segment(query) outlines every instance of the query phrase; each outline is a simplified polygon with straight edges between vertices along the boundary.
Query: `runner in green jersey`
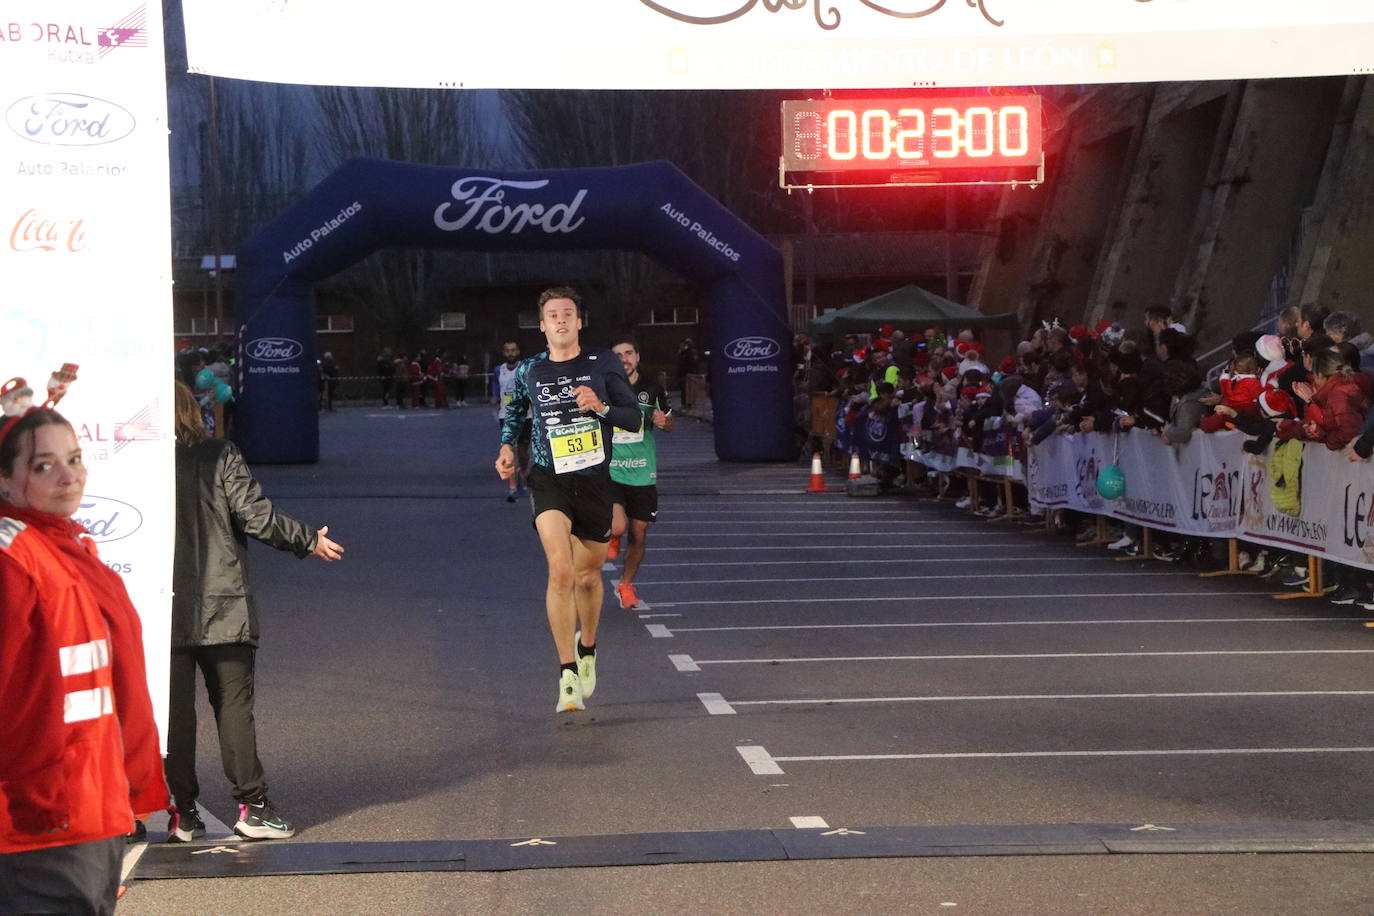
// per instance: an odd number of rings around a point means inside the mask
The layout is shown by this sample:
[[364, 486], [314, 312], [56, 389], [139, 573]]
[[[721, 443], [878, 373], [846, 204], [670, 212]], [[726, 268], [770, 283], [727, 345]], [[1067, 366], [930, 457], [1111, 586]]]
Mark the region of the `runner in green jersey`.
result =
[[621, 609], [631, 609], [640, 604], [632, 583], [645, 554], [648, 525], [657, 518], [656, 461], [655, 431], [670, 432], [673, 423], [666, 393], [658, 383], [642, 378], [639, 372], [640, 354], [633, 339], [623, 338], [613, 345], [612, 352], [619, 358], [636, 396], [641, 416], [640, 429], [631, 430], [615, 428], [612, 439], [613, 451], [610, 467], [614, 505], [609, 558], [618, 554], [620, 536], [628, 530], [629, 538], [621, 580], [616, 589]]

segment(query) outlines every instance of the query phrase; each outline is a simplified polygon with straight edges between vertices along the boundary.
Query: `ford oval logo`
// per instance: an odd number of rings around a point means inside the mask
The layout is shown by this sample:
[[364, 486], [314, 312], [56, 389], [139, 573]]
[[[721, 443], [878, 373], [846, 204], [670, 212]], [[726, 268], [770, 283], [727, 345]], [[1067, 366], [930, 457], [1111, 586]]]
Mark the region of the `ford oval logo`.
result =
[[304, 348], [300, 342], [289, 338], [279, 337], [266, 337], [253, 340], [246, 345], [245, 352], [248, 357], [263, 362], [284, 362], [297, 358], [303, 354]]
[[769, 359], [782, 353], [780, 345], [772, 339], [765, 337], [742, 337], [729, 342], [724, 349], [725, 354], [729, 359], [745, 361]]
[[12, 103], [6, 111], [6, 123], [12, 132], [28, 141], [51, 146], [92, 146], [113, 143], [131, 134], [136, 126], [136, 120], [130, 112], [114, 102], [88, 95], [64, 92], [49, 92], [22, 98]]
[[73, 518], [84, 526], [97, 543], [106, 543], [127, 538], [139, 530], [143, 522], [143, 516], [137, 508], [130, 504], [116, 499], [89, 494], [85, 494]]

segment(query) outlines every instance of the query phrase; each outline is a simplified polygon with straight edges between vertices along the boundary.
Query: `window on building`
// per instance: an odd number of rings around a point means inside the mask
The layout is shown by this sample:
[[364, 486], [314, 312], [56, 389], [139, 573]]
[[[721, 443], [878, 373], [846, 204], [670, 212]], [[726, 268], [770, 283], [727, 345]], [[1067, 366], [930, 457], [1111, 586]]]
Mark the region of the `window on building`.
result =
[[218, 336], [218, 319], [213, 317], [199, 317], [174, 320], [174, 335], [179, 337], [198, 336]]
[[682, 306], [673, 308], [661, 308], [652, 310], [648, 320], [644, 323], [650, 325], [696, 325], [699, 321], [699, 311], [697, 307]]
[[354, 323], [353, 316], [348, 314], [316, 314], [316, 330], [320, 333], [351, 333], [354, 329]]
[[439, 314], [434, 323], [427, 329], [438, 331], [460, 331], [466, 329], [466, 312], [445, 312]]

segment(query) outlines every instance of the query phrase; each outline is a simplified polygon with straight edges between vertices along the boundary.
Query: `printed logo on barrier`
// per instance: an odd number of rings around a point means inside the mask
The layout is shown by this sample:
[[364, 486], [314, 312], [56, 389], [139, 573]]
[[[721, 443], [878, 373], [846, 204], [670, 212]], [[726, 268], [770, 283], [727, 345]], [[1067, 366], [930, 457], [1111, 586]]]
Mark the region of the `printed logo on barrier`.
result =
[[116, 454], [131, 442], [146, 441], [158, 441], [162, 439], [161, 428], [157, 425], [158, 400], [154, 399], [127, 420], [116, 423], [114, 427], [115, 450]]
[[93, 146], [116, 142], [131, 134], [136, 126], [136, 120], [132, 114], [117, 103], [94, 96], [65, 92], [49, 92], [18, 99], [9, 106], [5, 116], [6, 124], [13, 133], [26, 140], [47, 146]]
[[741, 337], [731, 341], [724, 347], [724, 353], [728, 359], [740, 361], [752, 361], [768, 359], [781, 354], [781, 347], [778, 342], [770, 338], [759, 336], [751, 337]]
[[1094, 509], [1103, 507], [1105, 501], [1097, 489], [1097, 477], [1104, 463], [1097, 453], [1095, 448], [1085, 457], [1076, 459], [1075, 464], [1076, 479], [1075, 490], [1079, 498], [1089, 507]]
[[134, 534], [140, 529], [143, 522], [142, 513], [132, 504], [111, 498], [86, 493], [74, 518], [85, 527], [97, 543], [106, 543], [121, 540]]
[[47, 61], [56, 63], [94, 64], [118, 48], [145, 48], [149, 47], [146, 6], [141, 5], [112, 25], [98, 26], [88, 23], [54, 22], [0, 22], [0, 43], [16, 44], [25, 43], [47, 45]]
[[245, 347], [245, 355], [249, 358], [263, 362], [285, 362], [295, 359], [304, 353], [304, 348], [301, 343], [293, 339], [282, 337], [264, 337], [250, 341]]
[[133, 47], [148, 48], [147, 19], [146, 6], [140, 6], [110, 27], [102, 28], [98, 36], [99, 54], [102, 58], [116, 48]]
[[1364, 488], [1346, 484], [1343, 496], [1343, 525], [1342, 538], [1345, 546], [1359, 549], [1366, 562], [1374, 563], [1374, 494]]
[[1258, 528], [1264, 523], [1267, 502], [1264, 490], [1268, 485], [1268, 472], [1266, 460], [1262, 456], [1249, 455], [1243, 476], [1244, 486], [1241, 509], [1243, 524], [1251, 528]]
[[54, 218], [33, 207], [22, 212], [14, 224], [9, 235], [9, 247], [17, 252], [41, 251], [71, 253], [77, 253], [85, 248], [86, 232], [84, 218]]
[[1190, 514], [1194, 521], [1205, 522], [1209, 531], [1231, 530], [1240, 513], [1242, 494], [1242, 471], [1229, 469], [1223, 460], [1219, 467], [1207, 473], [1201, 468], [1194, 472], [1194, 483]]
[[541, 190], [549, 184], [549, 180], [518, 181], [479, 176], [470, 176], [456, 180], [451, 187], [452, 201], [439, 205], [434, 212], [434, 225], [442, 231], [460, 231], [467, 228], [489, 234], [518, 234], [527, 228], [536, 228], [547, 234], [575, 232], [586, 220], [575, 215], [589, 192], [585, 188], [579, 189], [571, 201], [548, 204], [544, 202], [530, 202], [506, 203], [507, 192], [525, 192]]

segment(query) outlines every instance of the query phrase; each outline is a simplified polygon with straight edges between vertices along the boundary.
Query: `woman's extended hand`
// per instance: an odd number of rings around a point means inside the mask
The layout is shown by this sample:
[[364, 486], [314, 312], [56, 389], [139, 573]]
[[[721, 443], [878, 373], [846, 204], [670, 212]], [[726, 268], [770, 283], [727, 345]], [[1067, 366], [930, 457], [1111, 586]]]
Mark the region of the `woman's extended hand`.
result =
[[327, 562], [341, 559], [345, 549], [340, 545], [327, 537], [328, 526], [322, 526], [317, 533], [316, 543], [310, 554]]

